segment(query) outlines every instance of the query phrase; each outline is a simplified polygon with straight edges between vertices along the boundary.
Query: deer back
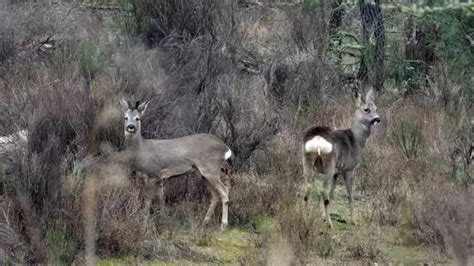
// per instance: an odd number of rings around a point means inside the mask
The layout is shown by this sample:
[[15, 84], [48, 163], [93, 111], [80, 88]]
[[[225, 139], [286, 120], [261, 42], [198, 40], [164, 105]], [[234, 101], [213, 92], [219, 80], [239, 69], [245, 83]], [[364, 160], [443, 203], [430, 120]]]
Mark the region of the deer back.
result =
[[172, 139], [144, 139], [142, 144], [135, 149], [136, 156], [133, 156], [136, 169], [147, 174], [153, 175], [160, 174], [160, 172], [166, 170], [170, 174], [177, 174], [187, 172], [200, 167], [208, 165], [215, 165], [216, 168], [225, 161], [225, 154], [229, 149], [226, 144], [214, 135], [206, 134], [198, 134]]

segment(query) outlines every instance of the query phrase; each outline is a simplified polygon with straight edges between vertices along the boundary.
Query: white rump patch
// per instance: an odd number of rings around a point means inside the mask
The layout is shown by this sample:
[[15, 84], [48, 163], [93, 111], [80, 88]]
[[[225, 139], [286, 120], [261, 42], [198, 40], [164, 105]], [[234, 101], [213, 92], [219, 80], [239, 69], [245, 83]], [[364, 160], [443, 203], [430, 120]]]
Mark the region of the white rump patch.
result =
[[333, 145], [328, 141], [322, 137], [320, 136], [316, 136], [310, 140], [306, 142], [305, 146], [305, 150], [307, 153], [312, 152], [316, 152], [320, 155], [321, 154], [328, 154], [332, 152]]
[[232, 151], [229, 149], [225, 154], [224, 156], [225, 160], [229, 159], [232, 155]]

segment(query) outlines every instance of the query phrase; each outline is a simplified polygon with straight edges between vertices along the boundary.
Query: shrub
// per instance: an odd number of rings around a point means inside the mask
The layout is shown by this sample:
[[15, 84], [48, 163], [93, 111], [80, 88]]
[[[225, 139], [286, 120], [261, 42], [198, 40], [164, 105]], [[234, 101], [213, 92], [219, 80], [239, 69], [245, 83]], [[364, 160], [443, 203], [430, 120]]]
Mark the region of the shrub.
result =
[[91, 42], [86, 42], [80, 47], [79, 52], [78, 58], [79, 70], [84, 79], [88, 82], [91, 82], [95, 77], [100, 68], [99, 61], [100, 63], [100, 53], [99, 49], [95, 43]]
[[365, 153], [364, 160], [357, 173], [357, 177], [360, 178], [361, 189], [370, 195], [368, 202], [369, 206], [368, 220], [377, 224], [384, 225], [396, 225], [399, 220], [400, 208], [402, 199], [405, 195], [406, 191], [404, 191], [402, 186], [404, 177], [399, 171], [400, 167], [406, 167], [406, 161], [399, 158], [392, 153], [377, 156], [375, 151], [368, 149]]
[[364, 240], [360, 241], [360, 240], [356, 242], [355, 246], [351, 247], [350, 249], [351, 257], [357, 260], [377, 261], [381, 255], [381, 251], [377, 246], [377, 242], [373, 239], [371, 240]]
[[470, 31], [474, 22], [471, 11], [461, 8], [457, 9], [441, 9], [437, 12], [431, 13], [418, 19], [418, 23], [425, 29], [427, 42], [429, 46], [440, 58], [448, 66], [447, 68], [452, 79], [459, 82], [465, 79], [466, 75], [470, 76], [466, 70], [474, 59], [474, 52], [468, 47], [471, 45], [465, 38], [465, 33]]
[[311, 206], [306, 205], [302, 202], [294, 202], [294, 200], [289, 200], [288, 197], [295, 198], [290, 194], [283, 195], [283, 203], [280, 210], [276, 215], [283, 236], [287, 238], [290, 245], [293, 249], [297, 257], [306, 257], [310, 251], [316, 250], [318, 256], [328, 257], [334, 254], [334, 244], [328, 232], [320, 234], [318, 227], [318, 222], [322, 222], [319, 209], [315, 203]]
[[426, 77], [426, 65], [423, 61], [415, 60], [403, 60], [397, 56], [393, 56], [390, 62], [390, 70], [389, 77], [393, 79], [396, 85], [400, 87], [405, 89], [407, 94], [412, 94], [425, 83]]
[[407, 159], [412, 159], [416, 157], [419, 153], [422, 147], [423, 142], [422, 137], [422, 126], [420, 122], [408, 120], [402, 120], [397, 123], [392, 132], [392, 138], [397, 147]]
[[27, 258], [31, 256], [30, 252], [27, 246], [24, 242], [20, 235], [19, 235], [7, 224], [3, 222], [0, 222], [0, 262], [5, 265], [20, 264], [27, 262]]
[[172, 1], [166, 1], [154, 2], [140, 0], [142, 1], [133, 1], [134, 10], [134, 14], [138, 27], [144, 27], [137, 29], [146, 39], [151, 46], [155, 46], [168, 37], [175, 36], [185, 42], [201, 37], [210, 35], [224, 37], [229, 37], [237, 20], [235, 12], [232, 12], [236, 3], [231, 1], [210, 2], [205, 0], [199, 0], [188, 3]]
[[413, 212], [415, 232], [415, 236], [422, 242], [442, 247], [452, 256], [453, 256], [460, 265], [467, 265], [472, 251], [472, 218], [474, 214], [472, 208], [468, 207], [474, 196], [473, 190], [463, 188], [460, 186], [450, 188], [438, 183], [437, 185], [425, 186], [425, 190], [422, 192], [424, 196], [415, 201], [413, 207]]
[[15, 46], [15, 42], [14, 33], [10, 31], [9, 32], [7, 28], [6, 32], [0, 32], [0, 62], [2, 66], [3, 66], [7, 64], [7, 60], [15, 56], [16, 51]]
[[[229, 214], [231, 223], [238, 225], [254, 227], [258, 219], [263, 216], [272, 215], [278, 210], [280, 197], [285, 187], [280, 187], [274, 183], [273, 176], [261, 177], [251, 174], [241, 174], [233, 178], [229, 197], [231, 202]], [[276, 185], [269, 185], [269, 182], [271, 182]]]
[[[53, 72], [59, 79], [67, 78], [63, 76], [68, 74], [72, 71], [76, 64], [78, 59], [78, 55], [80, 50], [79, 44], [73, 41], [65, 40], [57, 45], [55, 52], [48, 55], [46, 59], [46, 64], [52, 74]], [[84, 67], [83, 66], [81, 72], [85, 72]]]
[[50, 229], [45, 232], [45, 243], [47, 244], [49, 253], [48, 255], [49, 261], [53, 263], [72, 262], [74, 258], [74, 247], [71, 243], [70, 236], [72, 235], [68, 232], [67, 228], [64, 224], [63, 226], [59, 226]]
[[[98, 165], [106, 165], [105, 149], [113, 155], [123, 144], [120, 114], [115, 105], [118, 96], [152, 101], [143, 120], [143, 131], [145, 138], [168, 138], [203, 132], [216, 134], [224, 138], [236, 155], [236, 171], [230, 192], [230, 225], [258, 227], [258, 219], [274, 216], [279, 238], [274, 248], [267, 248], [270, 254], [284, 255], [287, 261], [312, 255], [327, 257], [335, 255], [338, 244], [320, 223], [319, 211], [301, 206], [296, 200], [298, 188], [302, 181], [300, 160], [301, 130], [314, 123], [340, 127], [348, 125], [354, 107], [337, 98], [345, 96], [338, 92], [340, 79], [327, 53], [326, 9], [316, 1], [309, 0], [295, 8], [282, 8], [275, 12], [283, 25], [271, 51], [246, 50], [242, 42], [252, 42], [241, 29], [241, 12], [235, 1], [121, 1], [121, 11], [128, 13], [114, 21], [122, 30], [110, 41], [96, 37], [78, 42], [57, 39], [56, 50], [47, 56], [21, 61], [15, 59], [17, 34], [29, 35], [34, 29], [23, 30], [23, 23], [15, 23], [20, 29], [1, 28], [0, 61], [7, 60], [9, 68], [0, 83], [2, 94], [0, 101], [0, 136], [26, 127], [30, 134], [28, 146], [6, 155], [5, 178], [0, 180], [6, 198], [12, 201], [13, 211], [8, 214], [13, 228], [24, 235], [36, 256], [24, 263], [71, 263], [85, 251], [105, 256], [136, 255], [146, 257], [169, 256], [190, 251], [181, 242], [166, 241], [157, 232], [166, 221], [161, 214], [150, 216], [143, 207], [139, 183], [131, 177], [131, 184], [116, 182], [117, 173], [112, 171], [91, 176], [80, 163], [87, 156], [98, 160]], [[470, 213], [462, 207], [471, 196], [459, 187], [460, 195], [439, 188], [446, 175], [445, 151], [453, 150], [451, 127], [434, 119], [421, 120], [416, 109], [411, 115], [387, 124], [389, 141], [384, 141], [385, 127], [375, 129], [375, 142], [368, 141], [358, 176], [363, 190], [367, 193], [370, 208], [369, 221], [384, 225], [410, 224], [408, 233], [415, 232], [417, 241], [429, 244], [451, 246], [453, 250], [465, 252], [467, 240], [456, 227], [466, 230]], [[199, 178], [189, 175], [166, 181], [166, 205], [172, 206], [171, 220], [174, 224], [193, 219], [191, 227], [200, 222], [209, 203], [209, 193]], [[423, 80], [419, 61], [409, 61], [398, 57], [393, 60], [392, 76], [399, 85], [407, 79], [414, 83]], [[350, 247], [351, 256], [366, 260], [376, 260], [381, 255], [377, 246], [359, 241]], [[264, 255], [244, 258], [243, 262], [268, 263]], [[135, 43], [136, 33], [147, 40], [147, 48]], [[432, 148], [423, 146], [431, 134], [435, 134]], [[49, 32], [43, 24], [54, 20], [45, 15], [40, 33]], [[265, 79], [258, 72], [271, 60]], [[413, 101], [406, 105], [427, 108], [421, 102]], [[385, 108], [380, 109], [397, 113], [396, 106]], [[260, 14], [263, 7], [251, 6]], [[452, 60], [449, 52], [442, 60]], [[355, 47], [364, 53], [371, 49]], [[28, 25], [37, 20], [32, 16]], [[450, 27], [444, 20], [442, 27]], [[249, 63], [256, 72], [249, 71]], [[454, 75], [463, 67], [456, 67]], [[465, 67], [464, 59], [458, 63]]]
[[149, 227], [153, 224], [142, 205], [142, 200], [139, 190], [133, 187], [123, 188], [105, 187], [97, 191], [97, 246], [99, 254], [113, 256], [127, 255], [131, 253], [146, 256], [151, 256], [145, 252], [150, 249], [146, 245], [154, 245], [153, 238], [153, 233]]

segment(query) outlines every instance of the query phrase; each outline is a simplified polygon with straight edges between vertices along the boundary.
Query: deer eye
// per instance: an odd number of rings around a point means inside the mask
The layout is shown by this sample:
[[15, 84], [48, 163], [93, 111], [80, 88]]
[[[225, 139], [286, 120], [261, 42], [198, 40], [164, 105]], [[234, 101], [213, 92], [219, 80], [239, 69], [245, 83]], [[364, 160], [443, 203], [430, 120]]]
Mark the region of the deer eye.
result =
[[136, 121], [140, 121], [140, 118], [138, 117], [135, 118]]
[[370, 111], [370, 108], [366, 108], [368, 107], [364, 108], [364, 112], [366, 113], [370, 113], [371, 109]]
[[126, 117], [124, 117], [124, 120], [128, 120], [128, 118]]

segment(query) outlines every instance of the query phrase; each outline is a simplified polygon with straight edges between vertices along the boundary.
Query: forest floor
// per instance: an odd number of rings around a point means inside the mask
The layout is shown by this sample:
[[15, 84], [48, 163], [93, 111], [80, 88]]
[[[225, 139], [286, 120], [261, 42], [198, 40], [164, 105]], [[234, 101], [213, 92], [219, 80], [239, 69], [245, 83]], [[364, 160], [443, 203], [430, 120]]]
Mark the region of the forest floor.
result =
[[[362, 264], [370, 262], [390, 263], [406, 265], [430, 264], [443, 265], [453, 264], [452, 260], [431, 247], [421, 246], [414, 243], [413, 237], [408, 229], [391, 226], [373, 226], [366, 220], [369, 212], [369, 207], [361, 193], [356, 194], [354, 198], [355, 209], [358, 214], [355, 226], [347, 223], [349, 211], [347, 205], [346, 192], [344, 186], [339, 185], [335, 192], [335, 200], [331, 213], [334, 225], [334, 231], [329, 231], [323, 220], [317, 222], [314, 230], [319, 231], [322, 239], [317, 241], [308, 250], [295, 252], [293, 248], [287, 241], [283, 240], [275, 218], [269, 217], [261, 217], [255, 230], [251, 230], [230, 226], [225, 231], [221, 231], [217, 222], [202, 232], [197, 225], [188, 227], [171, 223], [158, 225], [158, 230], [165, 243], [173, 243], [174, 249], [181, 249], [180, 256], [176, 256], [176, 252], [171, 251], [169, 255], [159, 259], [148, 259], [131, 256], [119, 258], [103, 258], [98, 261], [98, 265], [185, 265], [234, 264], [270, 264], [285, 265], [291, 261], [297, 261], [301, 264], [314, 265]], [[330, 239], [325, 238], [325, 232], [329, 233]], [[319, 207], [314, 207], [314, 211], [319, 211]]]

